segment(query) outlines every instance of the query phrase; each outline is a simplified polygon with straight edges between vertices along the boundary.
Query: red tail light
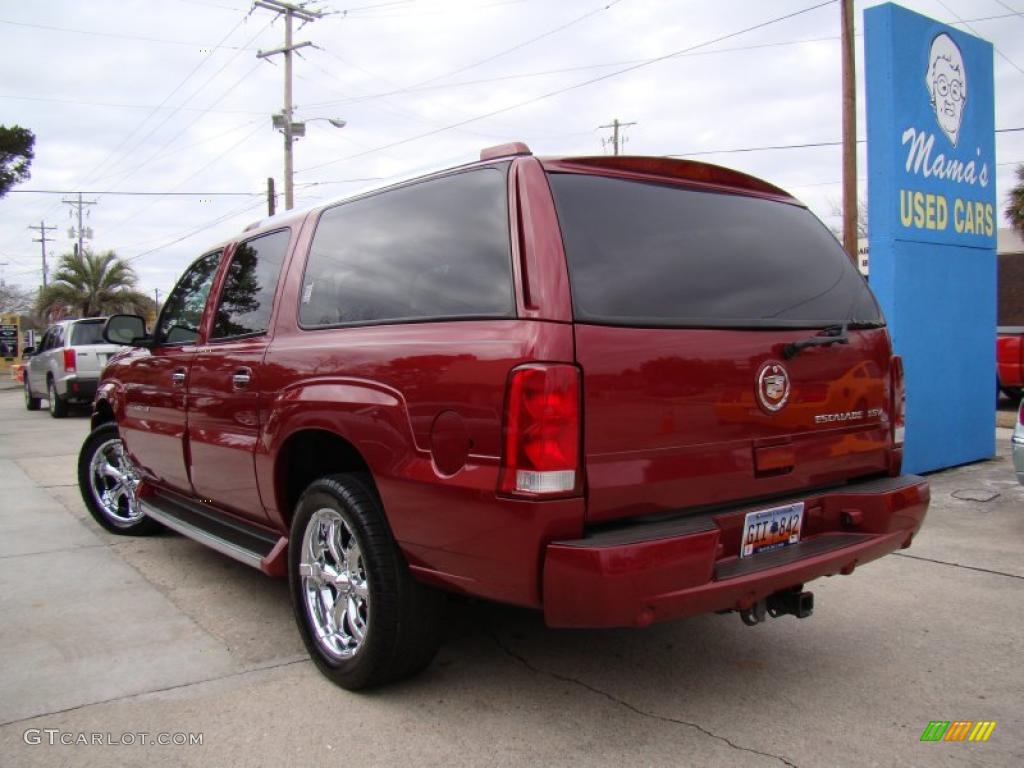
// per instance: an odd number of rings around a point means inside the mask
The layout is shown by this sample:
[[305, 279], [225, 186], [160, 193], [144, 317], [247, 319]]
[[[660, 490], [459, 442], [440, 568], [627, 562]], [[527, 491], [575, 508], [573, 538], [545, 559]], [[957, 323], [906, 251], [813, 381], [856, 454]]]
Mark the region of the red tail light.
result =
[[499, 492], [528, 498], [574, 495], [579, 492], [581, 485], [580, 456], [580, 379], [578, 370], [570, 364], [529, 364], [514, 369], [509, 380], [505, 417], [504, 450], [499, 478]]
[[902, 447], [905, 435], [906, 399], [902, 357], [894, 355], [891, 361], [892, 393], [892, 401], [890, 411], [892, 415], [892, 435], [894, 447]]
[[902, 470], [903, 448], [905, 433], [905, 424], [906, 404], [903, 363], [901, 356], [893, 355], [890, 362], [890, 401], [889, 405], [891, 436], [892, 444], [888, 454], [889, 476], [899, 476]]
[[65, 372], [71, 373], [76, 371], [76, 351], [72, 348], [66, 348], [63, 350], [64, 366]]

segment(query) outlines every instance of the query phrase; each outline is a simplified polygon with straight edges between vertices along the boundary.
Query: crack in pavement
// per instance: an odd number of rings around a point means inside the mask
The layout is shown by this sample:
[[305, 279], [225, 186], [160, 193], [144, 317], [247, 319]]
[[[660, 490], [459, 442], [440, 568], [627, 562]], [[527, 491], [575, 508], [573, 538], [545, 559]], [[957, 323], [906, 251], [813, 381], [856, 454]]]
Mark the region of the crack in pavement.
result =
[[938, 564], [995, 575], [1024, 580], [1024, 576], [1000, 571], [962, 564], [945, 561], [906, 553], [894, 552], [893, 554], [900, 557]]
[[0, 555], [0, 560], [28, 557], [39, 555], [44, 555], [66, 553], [95, 548], [104, 548], [112, 545], [104, 543], [96, 543], [94, 544], [85, 544], [74, 546], [46, 550], [18, 553]]
[[0, 728], [24, 723], [41, 718], [70, 713], [90, 707], [138, 698], [208, 683], [220, 681], [264, 671], [272, 670], [311, 661], [308, 655], [300, 657], [289, 657], [282, 661], [249, 667], [222, 675], [167, 686], [151, 690], [121, 695], [102, 700], [85, 703], [62, 709], [32, 715], [0, 723]]
[[726, 737], [719, 735], [696, 723], [646, 711], [582, 680], [539, 668], [524, 657], [506, 645], [496, 631], [492, 630], [488, 632], [501, 651], [535, 674], [547, 676], [559, 681], [572, 684], [598, 695], [627, 710], [642, 717], [659, 721], [692, 728], [709, 737], [724, 743], [733, 749], [777, 760], [790, 768], [797, 768], [796, 764], [782, 756], [765, 752], [737, 744]]

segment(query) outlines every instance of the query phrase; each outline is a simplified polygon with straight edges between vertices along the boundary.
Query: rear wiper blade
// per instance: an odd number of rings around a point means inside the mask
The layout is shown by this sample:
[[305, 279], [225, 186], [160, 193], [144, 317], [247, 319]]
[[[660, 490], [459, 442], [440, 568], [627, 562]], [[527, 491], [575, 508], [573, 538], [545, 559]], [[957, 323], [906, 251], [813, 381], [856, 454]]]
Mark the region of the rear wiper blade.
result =
[[811, 347], [824, 346], [835, 344], [849, 344], [848, 330], [849, 320], [840, 325], [827, 326], [817, 336], [787, 344], [783, 350], [783, 355], [786, 359], [790, 359], [797, 355], [801, 350]]

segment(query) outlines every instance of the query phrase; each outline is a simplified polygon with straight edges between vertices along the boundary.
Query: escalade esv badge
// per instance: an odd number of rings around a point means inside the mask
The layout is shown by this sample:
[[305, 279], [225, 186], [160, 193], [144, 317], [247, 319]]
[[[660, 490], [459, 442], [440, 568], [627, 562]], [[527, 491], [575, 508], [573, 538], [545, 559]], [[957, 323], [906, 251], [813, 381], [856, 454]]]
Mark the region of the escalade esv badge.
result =
[[783, 365], [777, 361], [771, 360], [766, 362], [760, 367], [756, 379], [756, 389], [759, 403], [764, 410], [770, 413], [778, 412], [787, 402], [790, 392], [790, 382], [788, 374]]

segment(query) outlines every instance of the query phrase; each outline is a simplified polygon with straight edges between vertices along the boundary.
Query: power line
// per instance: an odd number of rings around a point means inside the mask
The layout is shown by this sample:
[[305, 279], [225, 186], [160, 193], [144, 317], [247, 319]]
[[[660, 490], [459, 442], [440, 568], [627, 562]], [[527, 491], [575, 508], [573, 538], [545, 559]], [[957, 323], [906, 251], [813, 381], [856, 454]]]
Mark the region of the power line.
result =
[[[254, 66], [227, 89], [204, 110], [197, 115], [192, 121], [157, 148], [156, 152], [152, 154], [140, 164], [134, 166], [116, 183], [119, 184], [136, 173], [155, 158], [163, 150], [208, 113], [219, 100], [254, 72], [257, 67]], [[234, 54], [217, 70], [186, 98], [182, 105], [186, 104], [196, 97], [202, 91], [241, 54], [241, 49]], [[165, 117], [161, 122], [152, 129], [123, 156], [122, 160], [129, 156], [139, 148], [174, 116], [174, 111]], [[258, 37], [270, 26], [270, 21], [246, 41], [246, 46]], [[108, 176], [100, 178], [111, 178]]]
[[[180, 187], [202, 173], [225, 156], [233, 151], [239, 146], [254, 136], [263, 126], [258, 124], [254, 130], [244, 136], [232, 145], [214, 157], [203, 166], [182, 181], [176, 186]], [[115, 228], [119, 228], [138, 217], [155, 205], [157, 201], [153, 201], [114, 225]]]
[[[386, 93], [359, 98], [350, 100], [357, 102], [401, 94], [430, 87], [446, 87], [444, 86], [429, 86], [430, 83], [446, 79], [484, 64], [527, 46], [537, 41], [555, 34], [588, 18], [611, 8], [623, 0], [614, 0], [605, 4], [567, 22], [521, 42], [497, 52], [485, 58], [449, 71], [406, 86], [397, 87], [393, 90]], [[349, 66], [353, 66], [374, 77], [390, 83], [387, 79], [360, 66], [346, 62], [336, 55], [325, 49], [319, 49], [336, 58]], [[349, 101], [338, 101], [336, 102], [323, 102], [306, 105], [311, 107], [345, 103]]]
[[[667, 154], [666, 157], [682, 158], [718, 154], [727, 154], [765, 151], [798, 149], [837, 146], [841, 146], [842, 141], [824, 141], [820, 142], [799, 143], [780, 145], [772, 145], [732, 148], [715, 150], [709, 150], [676, 154]], [[1024, 131], [1024, 126], [1019, 127], [995, 129], [995, 133], [1007, 133]], [[866, 139], [857, 139], [858, 144], [866, 143]]]
[[444, 74], [433, 77], [420, 82], [414, 85], [419, 86], [452, 76], [477, 67], [532, 44], [540, 40], [562, 31], [597, 14], [610, 9], [623, 0], [614, 0], [569, 21], [510, 47], [497, 52], [487, 57]]
[[[166, 191], [113, 191], [109, 190], [97, 191], [87, 191], [83, 190], [80, 194], [87, 195], [139, 196], [191, 196], [204, 197], [227, 196], [241, 196], [262, 195], [264, 192], [188, 192]], [[78, 193], [65, 190], [35, 189], [16, 189], [7, 191], [11, 194], [76, 194]]]
[[[303, 105], [308, 108], [331, 106], [342, 106], [400, 94], [460, 87], [519, 79], [523, 79], [593, 69], [597, 69], [636, 64], [653, 61], [653, 59], [631, 59], [567, 67], [555, 68], [533, 72], [501, 75], [492, 77], [446, 83], [396, 87], [392, 90], [350, 98], [310, 103]], [[793, 40], [761, 43], [681, 54], [680, 58], [692, 56], [709, 56], [760, 49], [800, 45], [810, 43], [839, 41], [839, 35]], [[347, 66], [358, 69], [370, 76], [385, 82], [391, 82], [386, 78], [368, 69], [355, 62], [344, 59], [331, 51], [320, 46], [316, 46], [319, 50], [335, 58]], [[968, 19], [954, 24], [1004, 19], [1018, 15], [1016, 14], [1002, 14]]]
[[[975, 36], [979, 34], [967, 22], [963, 22], [957, 14], [942, 0], [936, 0], [954, 19], [960, 20]], [[993, 48], [997, 54], [1013, 67], [1024, 76], [1024, 70], [1012, 60], [998, 47], [993, 44]]]
[[172, 111], [208, 111], [227, 114], [263, 115], [265, 113], [252, 110], [224, 109], [211, 109], [203, 110], [197, 107], [166, 107], [162, 105], [116, 103], [74, 99], [66, 99], [50, 97], [31, 96], [11, 94], [0, 94], [0, 99], [7, 99], [44, 102], [73, 104], [111, 108], [142, 109], [149, 109], [155, 111], [167, 110]]
[[580, 88], [599, 82], [702, 48], [802, 15], [814, 10], [833, 4], [837, 0], [827, 0], [809, 7], [762, 22], [646, 61], [543, 94], [539, 96], [480, 115], [473, 117], [424, 133], [389, 143], [363, 152], [314, 165], [299, 171], [306, 172], [405, 144], [513, 110]]
[[[136, 174], [154, 160], [162, 155], [163, 151], [206, 115], [210, 108], [202, 111], [193, 119], [160, 145], [140, 163], [134, 165], [129, 169], [99, 177], [96, 182], [121, 176], [112, 186], [116, 187]], [[231, 92], [242, 82], [254, 73], [260, 64], [257, 63], [237, 80], [225, 89], [218, 98], [212, 101], [211, 105], [217, 103], [219, 99]], [[223, 67], [207, 80], [193, 96], [193, 97], [200, 91], [231, 62], [227, 62]], [[173, 115], [169, 115], [165, 120], [146, 136], [147, 140], [157, 130], [168, 122]], [[145, 139], [124, 156], [126, 157], [141, 146]]]
[[[34, 23], [21, 22], [5, 19], [0, 19], [1, 24], [45, 30], [121, 39], [134, 40], [153, 43], [193, 47], [202, 49], [206, 46], [201, 43], [166, 39], [120, 33], [68, 28]], [[219, 45], [215, 48], [233, 49], [236, 47]]]
[[[203, 58], [168, 94], [143, 120], [139, 122], [133, 130], [96, 166], [83, 177], [82, 186], [96, 176], [110, 161], [135, 135], [141, 131], [144, 125], [182, 88], [209, 59]], [[214, 48], [222, 46], [246, 20], [248, 15], [244, 15], [238, 21], [218, 43]], [[134, 148], [125, 154], [131, 154]], [[136, 147], [142, 143], [138, 142]]]
[[[525, 73], [501, 75], [492, 77], [421, 86], [411, 86], [364, 96], [356, 96], [345, 99], [310, 103], [306, 107], [336, 106], [359, 103], [402, 93], [410, 93], [483, 84], [595, 69], [618, 67], [651, 61], [651, 59], [633, 59], [557, 68]], [[739, 46], [708, 51], [699, 51], [683, 55], [678, 58], [685, 58], [691, 56], [705, 56], [764, 48], [769, 48], [817, 42], [838, 41], [838, 36], [816, 38]], [[387, 79], [374, 73], [355, 63], [345, 61], [329, 50], [321, 48], [326, 53], [336, 58], [343, 63], [361, 70], [372, 77], [388, 82]]]
[[1011, 12], [1013, 16], [1014, 15], [1019, 17], [1024, 18], [1024, 12], [1018, 11], [1013, 8], [1006, 3], [1001, 0], [994, 0], [997, 4]]
[[248, 211], [263, 205], [264, 201], [261, 198], [254, 203], [250, 203], [238, 209], [234, 209], [228, 213], [223, 215], [168, 242], [156, 247], [126, 258], [125, 262], [132, 262], [151, 254], [176, 244], [212, 227]]

